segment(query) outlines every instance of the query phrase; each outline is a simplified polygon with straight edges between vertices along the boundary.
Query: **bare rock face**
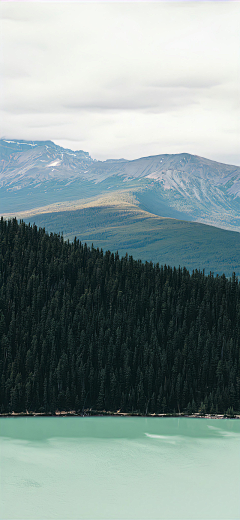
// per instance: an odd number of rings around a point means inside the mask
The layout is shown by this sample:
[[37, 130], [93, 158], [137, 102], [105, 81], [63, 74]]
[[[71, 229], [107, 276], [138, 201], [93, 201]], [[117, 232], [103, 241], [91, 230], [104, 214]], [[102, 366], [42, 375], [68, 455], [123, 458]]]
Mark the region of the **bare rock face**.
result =
[[1, 160], [0, 175], [0, 186], [7, 186], [11, 189], [19, 189], [32, 183], [34, 184], [52, 179], [67, 179], [78, 176], [76, 169], [83, 171], [86, 165], [93, 162], [88, 153], [81, 151], [74, 152], [63, 148], [50, 141], [24, 141], [0, 140], [0, 156]]
[[0, 163], [1, 213], [37, 206], [42, 206], [47, 203], [93, 197], [97, 195], [125, 189], [134, 194], [140, 207], [154, 214], [211, 224], [218, 227], [240, 231], [240, 167], [220, 163], [186, 153], [171, 155], [160, 155], [129, 161], [123, 159], [119, 160], [95, 161], [85, 151], [74, 151], [60, 147], [49, 141], [30, 141], [1, 139], [0, 144]]

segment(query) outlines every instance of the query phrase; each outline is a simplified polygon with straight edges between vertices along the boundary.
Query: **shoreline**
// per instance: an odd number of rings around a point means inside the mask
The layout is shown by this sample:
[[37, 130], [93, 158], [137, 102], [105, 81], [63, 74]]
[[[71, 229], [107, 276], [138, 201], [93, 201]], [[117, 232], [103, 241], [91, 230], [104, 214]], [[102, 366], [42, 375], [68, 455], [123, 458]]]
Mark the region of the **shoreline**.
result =
[[120, 410], [116, 412], [108, 411], [98, 411], [90, 409], [86, 409], [81, 413], [74, 411], [76, 410], [66, 411], [56, 411], [55, 414], [42, 412], [14, 412], [4, 413], [0, 414], [0, 418], [17, 417], [80, 417], [84, 418], [85, 417], [145, 417], [172, 418], [170, 417], [178, 418], [182, 417], [189, 418], [212, 419], [240, 419], [240, 414], [234, 414], [234, 416], [230, 416], [225, 414], [207, 414], [203, 415], [199, 413], [195, 413], [190, 415], [183, 413], [179, 413], [175, 414], [171, 413], [159, 414], [141, 414], [137, 412], [121, 412]]

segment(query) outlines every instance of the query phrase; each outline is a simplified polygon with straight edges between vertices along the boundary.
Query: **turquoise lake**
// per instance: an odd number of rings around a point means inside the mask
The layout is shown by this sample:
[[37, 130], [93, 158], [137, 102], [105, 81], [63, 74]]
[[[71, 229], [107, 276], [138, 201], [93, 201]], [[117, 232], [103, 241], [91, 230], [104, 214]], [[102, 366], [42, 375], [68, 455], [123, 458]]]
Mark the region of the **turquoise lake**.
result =
[[144, 520], [171, 519], [194, 520], [240, 519], [240, 420], [223, 420], [184, 418], [80, 417], [47, 417], [20, 418], [0, 418], [0, 518], [24, 520], [73, 519], [133, 519]]

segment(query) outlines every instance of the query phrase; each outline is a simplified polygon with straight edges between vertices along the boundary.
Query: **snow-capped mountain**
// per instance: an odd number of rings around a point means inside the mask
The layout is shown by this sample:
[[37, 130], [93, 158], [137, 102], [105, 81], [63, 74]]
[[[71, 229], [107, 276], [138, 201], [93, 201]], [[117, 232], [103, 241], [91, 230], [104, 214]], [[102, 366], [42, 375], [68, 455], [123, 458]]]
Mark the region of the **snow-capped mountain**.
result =
[[57, 145], [50, 141], [25, 141], [21, 140], [17, 141], [1, 139], [0, 144], [0, 186], [6, 186], [11, 190], [20, 189], [31, 184], [35, 184], [54, 179], [66, 179], [75, 178], [78, 174], [79, 170], [84, 171], [86, 165], [91, 164], [93, 161], [87, 152], [80, 151], [74, 152], [71, 150], [65, 149]]
[[185, 153], [173, 155], [161, 155], [133, 160], [118, 160], [94, 161], [87, 152], [69, 150], [56, 145], [52, 142], [12, 140], [2, 139], [0, 143], [0, 184], [2, 193], [1, 212], [11, 212], [13, 207], [22, 209], [37, 206], [41, 206], [47, 203], [93, 197], [101, 193], [119, 190], [129, 190], [134, 194], [139, 205], [150, 212], [159, 215], [198, 221], [229, 229], [240, 230], [240, 167], [220, 163]]

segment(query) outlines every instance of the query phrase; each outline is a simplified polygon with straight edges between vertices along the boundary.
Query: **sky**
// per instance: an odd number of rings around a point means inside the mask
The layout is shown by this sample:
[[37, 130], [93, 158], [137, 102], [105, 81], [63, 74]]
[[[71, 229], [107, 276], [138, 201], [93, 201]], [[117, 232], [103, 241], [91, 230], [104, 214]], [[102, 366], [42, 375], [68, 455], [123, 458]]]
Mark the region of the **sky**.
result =
[[240, 165], [240, 116], [239, 105], [240, 73], [240, 2], [228, 1], [205, 1], [174, 2], [68, 2], [5, 2], [0, 2], [0, 72], [0, 137], [9, 139], [50, 140], [64, 147], [87, 151], [95, 159], [125, 158], [129, 159], [158, 154], [187, 152], [230, 164]]

